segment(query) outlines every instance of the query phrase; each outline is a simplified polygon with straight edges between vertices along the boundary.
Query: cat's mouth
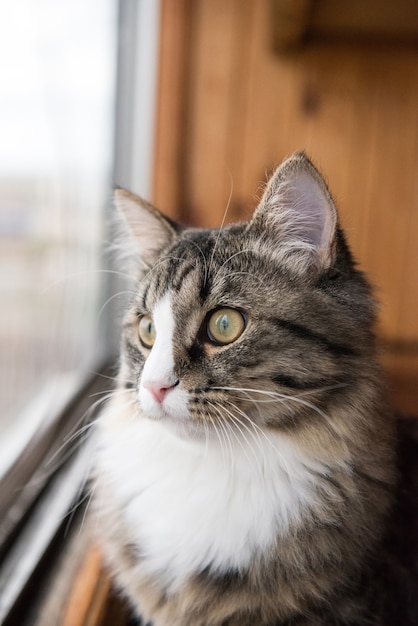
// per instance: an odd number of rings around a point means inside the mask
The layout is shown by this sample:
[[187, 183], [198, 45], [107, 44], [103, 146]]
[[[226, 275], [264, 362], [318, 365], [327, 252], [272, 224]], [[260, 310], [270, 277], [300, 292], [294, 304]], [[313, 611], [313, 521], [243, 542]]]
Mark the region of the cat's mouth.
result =
[[138, 396], [139, 403], [143, 412], [149, 419], [158, 420], [184, 426], [191, 422], [188, 406], [189, 394], [179, 385], [173, 385], [169, 392], [159, 396], [141, 384], [139, 389]]

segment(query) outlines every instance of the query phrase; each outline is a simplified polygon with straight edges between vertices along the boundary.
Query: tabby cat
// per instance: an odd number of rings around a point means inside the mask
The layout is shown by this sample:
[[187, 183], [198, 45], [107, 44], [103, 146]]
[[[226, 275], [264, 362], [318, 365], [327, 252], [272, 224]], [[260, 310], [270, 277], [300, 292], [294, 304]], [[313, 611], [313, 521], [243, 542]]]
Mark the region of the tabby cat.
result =
[[118, 387], [99, 420], [95, 486], [97, 519], [106, 557], [117, 583], [140, 616], [156, 626], [323, 626], [380, 624], [371, 574], [386, 523], [395, 478], [392, 415], [386, 404], [380, 370], [376, 363], [374, 334], [375, 305], [368, 282], [355, 266], [338, 222], [335, 206], [323, 178], [304, 154], [295, 154], [275, 171], [251, 220], [211, 231], [184, 227], [168, 219], [150, 205], [125, 190], [116, 190], [116, 201], [141, 261], [133, 299], [124, 320]]

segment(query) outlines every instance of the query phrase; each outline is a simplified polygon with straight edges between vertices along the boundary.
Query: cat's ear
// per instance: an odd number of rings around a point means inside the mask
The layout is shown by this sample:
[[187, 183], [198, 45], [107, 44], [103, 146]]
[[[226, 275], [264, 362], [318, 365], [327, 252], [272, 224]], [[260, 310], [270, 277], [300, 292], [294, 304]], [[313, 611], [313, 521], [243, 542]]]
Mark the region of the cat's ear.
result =
[[305, 271], [312, 268], [327, 269], [334, 264], [336, 249], [337, 214], [334, 203], [323, 178], [303, 152], [291, 157], [278, 167], [269, 181], [260, 203], [253, 216], [250, 226], [278, 258], [281, 262], [298, 271]]
[[115, 203], [117, 209], [120, 214], [132, 241], [134, 254], [137, 255], [146, 266], [151, 267], [160, 255], [161, 251], [174, 241], [177, 235], [176, 228], [176, 224], [167, 218], [149, 203], [138, 196], [122, 188], [117, 188], [114, 193]]

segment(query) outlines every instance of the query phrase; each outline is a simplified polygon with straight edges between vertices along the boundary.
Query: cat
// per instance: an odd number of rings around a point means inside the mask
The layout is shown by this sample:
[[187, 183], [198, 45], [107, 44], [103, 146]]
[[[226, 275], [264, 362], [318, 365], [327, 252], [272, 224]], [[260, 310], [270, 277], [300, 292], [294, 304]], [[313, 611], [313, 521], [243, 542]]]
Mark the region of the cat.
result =
[[292, 156], [275, 170], [250, 221], [211, 230], [188, 228], [173, 222], [140, 198], [123, 189], [115, 190], [115, 201], [141, 262], [134, 295], [123, 323], [118, 388], [98, 421], [94, 480], [97, 523], [107, 563], [138, 616], [156, 626], [331, 626], [379, 624], [379, 604], [372, 574], [391, 507], [396, 476], [394, 446], [394, 423], [377, 362], [374, 329], [376, 306], [370, 286], [354, 262], [339, 223], [336, 208], [323, 177], [303, 152]]

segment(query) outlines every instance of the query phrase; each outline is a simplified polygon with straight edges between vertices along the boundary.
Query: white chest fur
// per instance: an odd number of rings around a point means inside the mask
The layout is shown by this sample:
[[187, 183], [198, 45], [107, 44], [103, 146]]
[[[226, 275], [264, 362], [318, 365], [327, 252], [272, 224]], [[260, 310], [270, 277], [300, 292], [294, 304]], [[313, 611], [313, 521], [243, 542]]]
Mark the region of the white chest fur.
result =
[[102, 417], [98, 471], [113, 499], [112, 505], [122, 512], [130, 543], [136, 543], [144, 559], [141, 566], [151, 574], [159, 574], [167, 585], [177, 586], [190, 575], [210, 564], [222, 571], [246, 566], [256, 550], [267, 550], [278, 535], [285, 535], [290, 523], [297, 524], [306, 508], [313, 504], [315, 499], [314, 478], [309, 468], [320, 469], [317, 463], [300, 451], [288, 437], [278, 434], [270, 435], [270, 441], [262, 437], [249, 448], [232, 440], [230, 448], [215, 442], [182, 441], [158, 422], [131, 416], [120, 400], [115, 399]]

